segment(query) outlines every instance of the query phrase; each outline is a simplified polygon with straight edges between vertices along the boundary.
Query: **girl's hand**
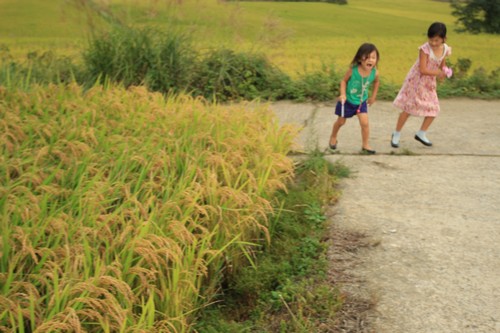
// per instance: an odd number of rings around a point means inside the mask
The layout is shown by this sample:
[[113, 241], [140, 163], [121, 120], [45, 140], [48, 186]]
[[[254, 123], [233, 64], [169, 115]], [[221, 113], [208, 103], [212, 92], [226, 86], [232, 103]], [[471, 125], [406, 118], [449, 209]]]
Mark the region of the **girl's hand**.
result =
[[450, 68], [446, 66], [445, 65], [442, 69], [442, 70], [445, 74], [447, 78], [451, 78], [451, 77], [453, 74], [453, 70]]
[[338, 100], [342, 103], [340, 104], [345, 104], [346, 98], [346, 96], [344, 95], [340, 95], [338, 98]]
[[439, 69], [438, 72], [437, 78], [441, 81], [446, 77], [446, 73], [441, 69]]
[[369, 106], [373, 105], [376, 101], [377, 100], [373, 97], [370, 97], [367, 101], [367, 105]]

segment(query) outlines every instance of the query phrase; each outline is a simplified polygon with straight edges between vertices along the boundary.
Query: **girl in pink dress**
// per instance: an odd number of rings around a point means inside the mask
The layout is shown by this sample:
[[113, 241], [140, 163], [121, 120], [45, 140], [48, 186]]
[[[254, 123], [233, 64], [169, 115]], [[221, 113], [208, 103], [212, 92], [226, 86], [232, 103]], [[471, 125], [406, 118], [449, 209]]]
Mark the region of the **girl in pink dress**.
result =
[[446, 67], [446, 59], [451, 53], [451, 48], [445, 43], [447, 30], [445, 24], [439, 22], [435, 22], [428, 28], [428, 42], [419, 47], [419, 57], [408, 73], [402, 87], [393, 103], [393, 105], [402, 110], [398, 118], [395, 131], [393, 132], [391, 140], [391, 146], [395, 148], [399, 147], [401, 131], [405, 123], [410, 115], [424, 117], [420, 130], [416, 133], [414, 138], [418, 141], [427, 146], [432, 146], [432, 142], [426, 137], [426, 132], [429, 127], [440, 110], [439, 102], [436, 89], [436, 78], [442, 80], [446, 75], [451, 76], [450, 69]]

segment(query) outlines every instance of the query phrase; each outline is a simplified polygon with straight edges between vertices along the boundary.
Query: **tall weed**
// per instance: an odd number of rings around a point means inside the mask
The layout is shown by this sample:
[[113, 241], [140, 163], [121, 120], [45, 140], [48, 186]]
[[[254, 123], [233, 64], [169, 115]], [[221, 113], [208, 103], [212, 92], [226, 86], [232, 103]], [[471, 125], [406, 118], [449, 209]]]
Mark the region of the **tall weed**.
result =
[[116, 27], [108, 33], [93, 37], [90, 41], [88, 49], [83, 52], [84, 63], [89, 76], [88, 80], [91, 84], [97, 81], [102, 83], [108, 80], [122, 84], [126, 87], [145, 84], [154, 91], [167, 92], [179, 92], [186, 89], [191, 78], [196, 55], [187, 38], [183, 34], [174, 32], [166, 32], [150, 29], [136, 29], [125, 27]]

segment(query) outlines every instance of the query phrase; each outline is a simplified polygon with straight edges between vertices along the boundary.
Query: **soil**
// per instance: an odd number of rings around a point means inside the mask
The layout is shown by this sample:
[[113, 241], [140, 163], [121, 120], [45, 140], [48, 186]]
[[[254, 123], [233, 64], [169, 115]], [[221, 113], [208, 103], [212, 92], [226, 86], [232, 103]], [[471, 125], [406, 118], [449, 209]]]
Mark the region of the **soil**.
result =
[[[500, 101], [450, 99], [441, 101], [441, 111], [426, 135], [434, 143], [432, 147], [426, 147], [412, 138], [421, 125], [422, 118], [410, 118], [403, 129], [400, 149], [390, 147], [390, 139], [399, 111], [389, 102], [377, 102], [369, 109], [372, 148], [378, 150], [376, 155], [361, 155], [360, 127], [356, 118], [350, 119], [340, 131], [337, 150], [333, 153], [327, 152], [326, 158], [333, 162], [339, 161], [350, 168], [352, 176], [340, 182], [341, 198], [327, 210], [331, 221], [333, 243], [330, 250], [332, 265], [332, 280], [339, 285], [347, 297], [341, 320], [340, 332], [412, 333], [452, 333], [456, 332], [500, 333]], [[333, 120], [333, 104], [297, 104], [289, 102], [279, 102], [270, 105], [281, 123], [293, 123], [303, 127], [295, 149], [302, 152], [314, 149], [326, 150]]]

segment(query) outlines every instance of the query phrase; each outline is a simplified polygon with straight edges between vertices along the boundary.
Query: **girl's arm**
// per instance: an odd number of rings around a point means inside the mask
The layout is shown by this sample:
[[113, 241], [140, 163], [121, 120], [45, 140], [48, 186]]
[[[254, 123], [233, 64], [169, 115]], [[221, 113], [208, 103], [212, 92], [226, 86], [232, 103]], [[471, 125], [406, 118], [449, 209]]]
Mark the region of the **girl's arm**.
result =
[[371, 97], [370, 96], [367, 102], [368, 105], [371, 105], [375, 103], [377, 95], [379, 88], [380, 83], [379, 78], [379, 73], [377, 69], [375, 78], [373, 82], [373, 89]]
[[435, 70], [431, 70], [427, 69], [427, 65], [429, 57], [423, 50], [420, 50], [419, 55], [419, 69], [421, 74], [424, 75], [435, 76], [439, 78], [444, 78], [445, 74], [441, 69], [443, 65], [441, 63], [439, 69]]
[[442, 61], [440, 65], [439, 66], [439, 67], [442, 71], [443, 69], [446, 65], [446, 56]]
[[340, 83], [340, 94], [339, 99], [341, 103], [345, 103], [346, 99], [346, 91], [347, 83], [350, 78], [352, 75], [352, 68], [349, 68], [349, 69], [344, 76]]
[[446, 63], [446, 56], [441, 63], [440, 62], [439, 69], [443, 75], [438, 76], [438, 78], [439, 82], [445, 81], [444, 80], [445, 76], [446, 78], [446, 73], [443, 68], [445, 67]]

